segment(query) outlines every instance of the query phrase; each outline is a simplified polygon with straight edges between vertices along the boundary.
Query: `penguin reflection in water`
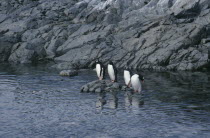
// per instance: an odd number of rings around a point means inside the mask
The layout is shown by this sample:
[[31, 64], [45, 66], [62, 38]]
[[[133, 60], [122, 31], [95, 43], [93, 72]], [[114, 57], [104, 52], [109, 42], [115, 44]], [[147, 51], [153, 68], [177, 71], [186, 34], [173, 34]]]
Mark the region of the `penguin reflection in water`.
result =
[[103, 64], [98, 60], [96, 62], [96, 72], [99, 79], [99, 80], [103, 80], [104, 79], [105, 71]]
[[144, 82], [144, 77], [142, 75], [138, 74], [134, 74], [131, 78], [131, 84], [134, 90], [134, 92], [139, 92], [139, 94], [142, 90], [141, 82]]
[[133, 107], [137, 107], [137, 108], [142, 106], [143, 104], [144, 106], [144, 97], [142, 93], [134, 93], [130, 91], [126, 91], [128, 92], [125, 92], [124, 99], [125, 97], [125, 108], [128, 109], [132, 106]]
[[111, 60], [108, 64], [108, 73], [110, 78], [112, 82], [117, 82], [117, 70], [112, 61]]
[[118, 106], [118, 100], [117, 96], [118, 92], [114, 91], [109, 93], [104, 92], [98, 93], [96, 104], [96, 107], [97, 111], [101, 111], [104, 107], [106, 105], [107, 105], [106, 107], [110, 109], [116, 109]]

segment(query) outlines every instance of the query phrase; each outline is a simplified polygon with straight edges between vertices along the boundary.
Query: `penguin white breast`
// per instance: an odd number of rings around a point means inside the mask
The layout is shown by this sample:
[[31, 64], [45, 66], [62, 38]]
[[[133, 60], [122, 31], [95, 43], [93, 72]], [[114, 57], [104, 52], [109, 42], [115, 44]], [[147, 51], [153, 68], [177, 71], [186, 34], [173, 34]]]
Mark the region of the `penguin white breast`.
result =
[[100, 64], [96, 64], [96, 72], [98, 77], [100, 77], [101, 64], [100, 66]]
[[108, 73], [111, 79], [111, 80], [115, 80], [115, 74], [114, 69], [112, 65], [108, 64]]
[[124, 76], [125, 84], [128, 85], [130, 81], [131, 75], [130, 77], [130, 72], [126, 70], [124, 70]]
[[139, 75], [136, 74], [131, 77], [131, 82], [132, 86], [135, 91], [139, 91], [140, 93], [141, 89], [141, 84], [139, 79]]

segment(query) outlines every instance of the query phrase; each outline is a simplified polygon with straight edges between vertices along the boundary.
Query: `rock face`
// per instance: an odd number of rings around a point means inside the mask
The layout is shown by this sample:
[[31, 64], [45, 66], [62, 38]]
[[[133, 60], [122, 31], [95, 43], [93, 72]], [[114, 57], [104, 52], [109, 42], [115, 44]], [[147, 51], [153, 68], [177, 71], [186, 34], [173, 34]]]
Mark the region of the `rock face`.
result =
[[88, 83], [85, 85], [81, 87], [81, 92], [96, 92], [94, 93], [109, 92], [117, 91], [121, 90], [121, 86], [122, 87], [119, 83], [116, 82], [114, 83], [110, 81], [106, 80], [95, 80], [97, 81], [93, 81], [89, 83]]
[[17, 0], [0, 0], [0, 62], [8, 61], [14, 63], [26, 63], [39, 62], [43, 60], [52, 60], [56, 62], [58, 68], [62, 66], [62, 69], [68, 69], [73, 67], [82, 68], [90, 67], [98, 57], [105, 65], [111, 59], [118, 68], [124, 67], [127, 63], [132, 69], [178, 70], [194, 70], [209, 67], [210, 51], [210, 17], [210, 1], [208, 0], [110, 0]]

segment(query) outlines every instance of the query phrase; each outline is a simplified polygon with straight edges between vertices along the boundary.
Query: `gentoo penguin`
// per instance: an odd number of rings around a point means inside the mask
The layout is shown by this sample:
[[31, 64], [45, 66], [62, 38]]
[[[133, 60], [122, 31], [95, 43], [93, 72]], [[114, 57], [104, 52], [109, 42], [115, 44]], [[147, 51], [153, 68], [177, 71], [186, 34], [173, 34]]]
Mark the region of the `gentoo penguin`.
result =
[[102, 80], [104, 78], [105, 72], [104, 66], [102, 64], [98, 59], [96, 62], [96, 72], [99, 79], [100, 80]]
[[142, 75], [138, 74], [134, 74], [131, 78], [131, 84], [134, 90], [134, 92], [141, 92], [142, 89], [140, 79], [143, 83], [144, 79], [144, 77]]
[[112, 61], [111, 60], [108, 64], [108, 73], [110, 78], [112, 82], [117, 82], [117, 71]]
[[131, 87], [131, 73], [130, 69], [126, 66], [124, 69], [124, 80], [127, 87]]

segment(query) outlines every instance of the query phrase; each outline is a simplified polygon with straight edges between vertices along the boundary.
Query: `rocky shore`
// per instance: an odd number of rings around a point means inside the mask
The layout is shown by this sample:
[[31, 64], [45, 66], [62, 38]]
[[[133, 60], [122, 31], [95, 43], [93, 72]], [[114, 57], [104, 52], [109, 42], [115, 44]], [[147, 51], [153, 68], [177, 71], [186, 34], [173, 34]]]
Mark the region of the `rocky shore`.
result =
[[125, 0], [35, 0], [0, 0], [0, 62], [21, 63], [39, 63], [45, 61], [51, 61], [55, 62], [54, 67], [59, 69], [84, 68], [90, 68], [98, 57], [105, 65], [111, 59], [118, 68], [122, 68], [127, 64], [133, 69], [175, 70], [193, 70], [209, 68], [210, 50], [210, 0], [133, 0], [131, 1]]
[[108, 92], [118, 91], [121, 90], [122, 86], [122, 85], [116, 82], [114, 82], [114, 83], [109, 80], [96, 80], [91, 82], [90, 82], [81, 87], [81, 92], [91, 92], [95, 93]]

